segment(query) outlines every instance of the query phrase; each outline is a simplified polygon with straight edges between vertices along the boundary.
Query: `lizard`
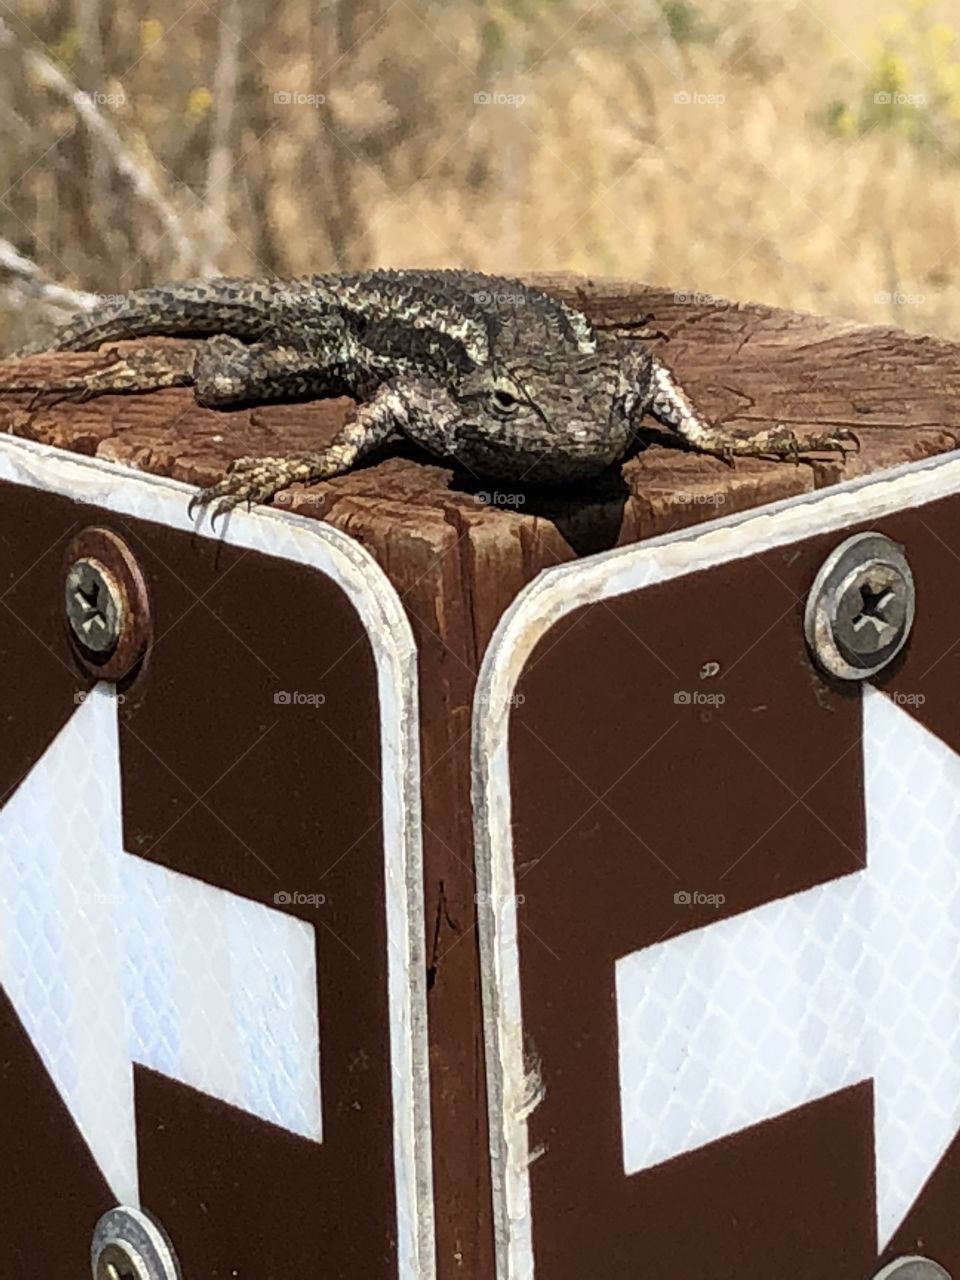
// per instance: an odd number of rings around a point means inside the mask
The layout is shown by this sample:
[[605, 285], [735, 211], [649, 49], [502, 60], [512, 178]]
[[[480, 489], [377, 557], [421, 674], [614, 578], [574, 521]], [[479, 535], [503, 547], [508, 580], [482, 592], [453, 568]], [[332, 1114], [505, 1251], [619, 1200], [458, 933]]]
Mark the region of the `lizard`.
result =
[[241, 504], [265, 503], [294, 482], [313, 483], [348, 471], [393, 433], [399, 431], [436, 458], [451, 460], [475, 475], [515, 485], [576, 485], [599, 475], [626, 457], [645, 413], [673, 431], [688, 448], [729, 461], [740, 455], [795, 459], [810, 452], [847, 452], [858, 447], [856, 435], [845, 429], [801, 435], [782, 425], [743, 437], [703, 417], [668, 366], [644, 346], [600, 331], [576, 308], [518, 280], [455, 269], [407, 269], [280, 279], [232, 277], [191, 280], [131, 291], [97, 304], [55, 333], [51, 342], [21, 349], [18, 358], [41, 350], [90, 351], [109, 341], [155, 336], [202, 339], [179, 351], [140, 350], [90, 373], [63, 376], [52, 389], [87, 395], [191, 384], [197, 401], [210, 407], [316, 396], [351, 396], [356, 406], [334, 440], [324, 448], [285, 456], [237, 458], [219, 481], [195, 494], [190, 507], [210, 508], [214, 519]]

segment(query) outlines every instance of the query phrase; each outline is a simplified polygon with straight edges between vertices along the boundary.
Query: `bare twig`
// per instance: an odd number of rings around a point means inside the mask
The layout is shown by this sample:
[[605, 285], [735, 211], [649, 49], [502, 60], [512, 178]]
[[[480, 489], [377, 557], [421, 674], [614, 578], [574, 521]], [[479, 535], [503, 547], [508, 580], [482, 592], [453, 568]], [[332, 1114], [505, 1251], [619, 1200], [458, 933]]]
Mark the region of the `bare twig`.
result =
[[75, 290], [51, 280], [35, 263], [20, 253], [12, 243], [0, 236], [0, 278], [7, 276], [12, 277], [12, 282], [4, 281], [5, 286], [21, 296], [26, 296], [34, 300], [38, 299], [51, 306], [85, 310], [91, 308], [98, 300], [96, 294]]
[[242, 10], [240, 0], [225, 0], [223, 16], [219, 18], [219, 42], [214, 84], [214, 99], [210, 151], [208, 157], [204, 215], [201, 221], [201, 272], [206, 275], [217, 274], [217, 250], [223, 240], [229, 212], [230, 176], [233, 168], [231, 150], [236, 102]]
[[[112, 123], [102, 113], [91, 96], [78, 88], [50, 58], [35, 49], [21, 47], [21, 56], [28, 71], [42, 86], [70, 103], [91, 134], [101, 145], [110, 158], [119, 174], [129, 181], [136, 196], [154, 211], [175, 248], [178, 271], [187, 270], [196, 259], [196, 248], [186, 232], [178, 215], [160, 191], [152, 175], [128, 150]], [[0, 47], [20, 47], [17, 37], [0, 18]]]
[[[357, 179], [361, 169], [361, 161], [356, 153], [321, 113], [315, 114], [317, 137], [316, 145], [320, 169], [326, 176], [326, 197], [319, 210], [326, 232], [334, 264], [341, 270], [366, 266], [371, 258], [370, 237], [366, 212], [359, 199]], [[373, 30], [381, 14], [383, 0], [335, 0], [332, 23], [328, 23], [332, 42], [322, 65], [333, 68], [345, 83], [351, 82], [365, 37]], [[323, 29], [315, 23], [313, 29], [315, 40]], [[317, 50], [316, 61], [325, 57]]]
[[[110, 160], [89, 133], [84, 133], [85, 155], [83, 178], [86, 187], [85, 216], [79, 228], [94, 257], [108, 255], [116, 242], [122, 215], [109, 179]], [[73, 18], [81, 43], [82, 61], [75, 73], [80, 84], [95, 91], [101, 90], [106, 82], [104, 53], [101, 36], [101, 0], [73, 0]]]
[[650, 5], [651, 20], [657, 35], [659, 56], [674, 77], [682, 77], [685, 69], [685, 61], [681, 50], [673, 34], [662, 3], [655, 0]]

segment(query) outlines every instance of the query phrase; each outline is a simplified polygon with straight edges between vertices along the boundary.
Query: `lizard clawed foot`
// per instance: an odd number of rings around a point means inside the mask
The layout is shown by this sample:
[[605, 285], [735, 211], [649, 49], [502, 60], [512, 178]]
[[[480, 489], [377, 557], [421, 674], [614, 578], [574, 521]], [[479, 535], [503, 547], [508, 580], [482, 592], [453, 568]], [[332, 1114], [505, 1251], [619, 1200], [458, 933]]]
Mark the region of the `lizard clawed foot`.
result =
[[360, 455], [387, 434], [392, 423], [383, 413], [382, 405], [372, 401], [358, 409], [354, 417], [348, 420], [333, 442], [324, 449], [283, 456], [242, 457], [233, 461], [220, 481], [194, 495], [187, 510], [190, 517], [197, 508], [211, 508], [211, 524], [244, 502], [249, 507], [267, 502], [294, 483], [307, 484], [328, 479], [349, 470]]
[[248, 509], [258, 503], [266, 503], [278, 493], [296, 481], [304, 479], [302, 462], [288, 457], [241, 457], [231, 462], [223, 479], [195, 494], [188, 505], [188, 514], [191, 518], [197, 509], [211, 509], [211, 524], [215, 524], [217, 517], [226, 516], [231, 510], [245, 503]]
[[831, 432], [799, 434], [786, 427], [780, 426], [749, 437], [723, 441], [710, 451], [728, 463], [736, 456], [771, 456], [781, 459], [791, 459], [797, 463], [803, 455], [822, 452], [839, 453], [844, 459], [848, 453], [860, 452], [860, 439], [850, 430], [841, 428]]
[[[801, 455], [818, 452], [838, 452], [844, 459], [848, 453], [860, 452], [860, 440], [852, 431], [842, 428], [827, 433], [811, 433], [798, 436], [793, 430], [786, 428], [779, 428], [771, 434], [774, 438], [770, 442], [771, 451], [779, 452], [780, 447], [785, 451], [778, 456], [789, 456], [798, 461]], [[776, 441], [779, 434], [781, 441]]]

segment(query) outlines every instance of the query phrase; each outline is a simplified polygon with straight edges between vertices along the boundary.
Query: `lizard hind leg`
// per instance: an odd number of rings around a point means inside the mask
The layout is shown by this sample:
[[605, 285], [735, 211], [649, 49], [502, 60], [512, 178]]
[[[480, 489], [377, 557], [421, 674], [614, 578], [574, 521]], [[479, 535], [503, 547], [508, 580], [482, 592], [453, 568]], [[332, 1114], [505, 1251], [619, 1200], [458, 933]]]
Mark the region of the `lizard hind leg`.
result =
[[141, 349], [116, 353], [109, 363], [85, 372], [64, 374], [45, 370], [42, 375], [19, 371], [16, 364], [10, 365], [11, 373], [0, 373], [0, 390], [30, 390], [36, 393], [35, 399], [49, 407], [61, 400], [84, 401], [97, 395], [147, 392], [171, 387], [192, 385], [197, 354], [197, 343], [185, 343], [175, 348]]
[[174, 386], [192, 385], [196, 399], [202, 404], [216, 406], [283, 398], [301, 393], [319, 393], [334, 389], [316, 352], [266, 342], [250, 344], [223, 333], [203, 339], [190, 339], [177, 344], [118, 351], [109, 364], [81, 373], [60, 374], [45, 372], [43, 378], [20, 372], [15, 364], [9, 377], [0, 376], [1, 390], [31, 390], [84, 400], [96, 395], [112, 393], [141, 393]]
[[199, 345], [194, 370], [195, 396], [200, 403], [211, 407], [288, 398], [299, 394], [318, 393], [326, 390], [322, 361], [314, 351], [268, 342], [247, 343], [224, 333], [209, 337]]
[[245, 341], [226, 333], [213, 334], [200, 344], [196, 359], [194, 382], [196, 398], [203, 404], [215, 406], [317, 396], [351, 394], [353, 389], [336, 370], [342, 363], [346, 338], [342, 319], [336, 315], [313, 318], [308, 338], [280, 340], [272, 336], [259, 341]]
[[709, 422], [696, 409], [680, 384], [663, 364], [654, 358], [646, 408], [658, 422], [673, 429], [695, 450], [729, 460], [736, 456], [769, 457], [798, 460], [801, 456], [815, 452], [839, 452], [842, 456], [859, 449], [859, 440], [854, 433], [844, 428], [826, 432], [796, 433], [790, 428], [779, 426], [744, 437]]

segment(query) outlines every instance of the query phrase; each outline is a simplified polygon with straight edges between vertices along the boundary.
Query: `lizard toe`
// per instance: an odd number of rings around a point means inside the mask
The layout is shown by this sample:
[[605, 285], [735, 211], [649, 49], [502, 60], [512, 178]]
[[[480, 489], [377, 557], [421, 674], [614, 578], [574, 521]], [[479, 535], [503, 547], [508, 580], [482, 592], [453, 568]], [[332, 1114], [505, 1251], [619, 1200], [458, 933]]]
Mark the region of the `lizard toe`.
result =
[[191, 516], [196, 509], [211, 508], [211, 524], [245, 502], [249, 510], [255, 504], [267, 503], [291, 482], [289, 460], [275, 457], [241, 457], [231, 462], [224, 477], [218, 482], [199, 491], [190, 501], [188, 511]]
[[838, 429], [837, 431], [813, 437], [809, 443], [809, 447], [818, 451], [840, 453], [843, 458], [849, 453], [859, 452], [861, 447], [860, 440], [853, 432], [846, 429]]
[[845, 428], [837, 431], [834, 435], [837, 449], [844, 454], [848, 452], [857, 453], [861, 451], [861, 442], [859, 436], [851, 430]]

